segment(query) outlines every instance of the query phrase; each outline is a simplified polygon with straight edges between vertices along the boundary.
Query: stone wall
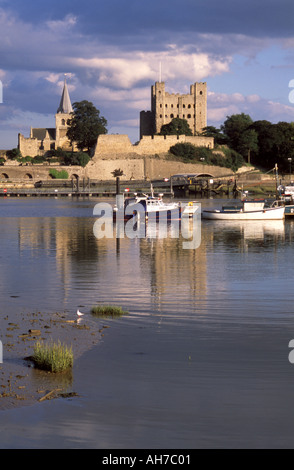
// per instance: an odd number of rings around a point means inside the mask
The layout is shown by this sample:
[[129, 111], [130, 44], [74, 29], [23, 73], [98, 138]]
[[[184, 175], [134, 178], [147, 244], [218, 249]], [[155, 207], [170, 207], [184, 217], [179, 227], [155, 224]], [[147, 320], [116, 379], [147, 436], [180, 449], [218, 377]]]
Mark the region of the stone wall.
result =
[[132, 144], [128, 136], [129, 135], [99, 135], [93, 159], [95, 162], [99, 159], [124, 158], [135, 158], [139, 156], [153, 156], [157, 154], [163, 154], [169, 151], [170, 147], [178, 143], [190, 143], [196, 146], [203, 146], [214, 149], [214, 139], [209, 137], [195, 136], [187, 136], [183, 135], [179, 136], [173, 135], [161, 136], [157, 135], [151, 136], [143, 136], [139, 143], [135, 145]]
[[0, 167], [0, 180], [1, 182], [13, 180], [18, 180], [31, 181], [35, 182], [41, 180], [46, 180], [51, 179], [50, 173], [50, 169], [62, 170], [66, 170], [69, 175], [69, 179], [77, 176], [81, 177], [86, 177], [86, 172], [84, 168], [77, 166], [61, 166], [45, 165], [40, 164], [36, 165], [20, 166], [12, 165], [7, 165]]
[[33, 182], [51, 179], [50, 173], [50, 169], [56, 168], [58, 171], [63, 170], [67, 171], [70, 179], [78, 177], [81, 178], [89, 178], [93, 180], [113, 180], [112, 172], [117, 169], [121, 169], [123, 172], [122, 180], [129, 180], [133, 179], [138, 180], [150, 180], [168, 178], [172, 175], [179, 173], [207, 173], [211, 174], [215, 177], [225, 176], [231, 173], [230, 169], [200, 164], [191, 164], [165, 160], [158, 158], [140, 157], [131, 159], [112, 159], [95, 161], [91, 160], [85, 168], [74, 166], [33, 165], [25, 166], [6, 165], [0, 168], [0, 182], [16, 181], [29, 181]]
[[27, 156], [31, 156], [33, 157], [41, 154], [39, 149], [40, 145], [38, 140], [34, 138], [25, 138], [22, 134], [18, 134], [18, 147], [24, 157]]
[[[123, 171], [122, 180], [137, 179], [135, 180], [170, 178], [171, 175], [179, 173], [209, 173], [216, 177], [231, 174], [230, 170], [224, 168], [199, 164], [190, 164], [167, 160], [165, 157], [171, 146], [177, 143], [189, 143], [199, 146], [214, 147], [214, 142], [212, 138], [197, 136], [192, 137], [188, 136], [144, 136], [137, 145], [133, 145], [127, 135], [99, 135], [94, 156], [85, 168], [74, 166], [63, 167], [59, 166], [55, 168], [59, 170], [64, 169], [68, 172], [70, 178], [78, 176], [81, 178], [89, 178], [93, 180], [110, 180], [113, 178], [112, 171], [119, 169]], [[25, 166], [5, 165], [0, 172], [0, 180], [4, 180], [21, 178], [25, 180], [32, 180], [36, 181], [50, 179], [49, 170], [55, 166], [43, 165], [31, 165]]]
[[124, 159], [92, 160], [86, 167], [86, 176], [92, 179], [104, 180], [108, 180], [113, 178], [112, 172], [117, 169], [123, 170], [122, 180], [138, 179], [141, 180], [145, 179], [150, 180], [168, 178], [175, 174], [182, 173], [208, 173], [216, 177], [226, 176], [232, 173], [229, 169], [221, 167], [212, 166], [201, 164], [195, 164], [164, 160], [165, 159], [143, 156], [138, 158]]
[[145, 180], [145, 158], [134, 158], [132, 159], [114, 159], [91, 161], [88, 164], [85, 168], [86, 172], [86, 176], [91, 179], [100, 180], [110, 180], [114, 177], [112, 173], [114, 170], [121, 169], [123, 172], [122, 180], [129, 180], [133, 179], [140, 180]]

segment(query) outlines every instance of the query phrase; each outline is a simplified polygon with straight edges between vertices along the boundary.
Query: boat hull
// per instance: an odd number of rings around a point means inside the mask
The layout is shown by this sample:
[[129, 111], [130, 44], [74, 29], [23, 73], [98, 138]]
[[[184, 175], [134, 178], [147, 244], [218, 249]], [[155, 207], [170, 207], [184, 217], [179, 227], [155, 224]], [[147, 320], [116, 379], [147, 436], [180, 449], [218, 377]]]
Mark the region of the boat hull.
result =
[[285, 217], [294, 217], [294, 205], [285, 205]]
[[235, 211], [229, 212], [231, 211], [213, 210], [202, 210], [202, 218], [206, 219], [215, 220], [282, 220], [285, 215], [285, 207], [279, 207], [277, 208], [271, 208], [255, 211], [245, 211], [243, 212], [239, 211]]

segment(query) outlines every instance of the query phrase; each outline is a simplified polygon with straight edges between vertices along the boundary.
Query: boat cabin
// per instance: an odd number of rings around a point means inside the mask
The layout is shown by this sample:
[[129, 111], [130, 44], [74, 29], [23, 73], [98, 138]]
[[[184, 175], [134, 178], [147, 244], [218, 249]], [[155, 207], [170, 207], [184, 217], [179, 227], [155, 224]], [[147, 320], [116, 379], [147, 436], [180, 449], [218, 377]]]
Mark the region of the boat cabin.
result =
[[264, 209], [265, 201], [263, 200], [246, 200], [237, 203], [223, 206], [222, 210], [226, 212], [242, 212], [259, 211]]

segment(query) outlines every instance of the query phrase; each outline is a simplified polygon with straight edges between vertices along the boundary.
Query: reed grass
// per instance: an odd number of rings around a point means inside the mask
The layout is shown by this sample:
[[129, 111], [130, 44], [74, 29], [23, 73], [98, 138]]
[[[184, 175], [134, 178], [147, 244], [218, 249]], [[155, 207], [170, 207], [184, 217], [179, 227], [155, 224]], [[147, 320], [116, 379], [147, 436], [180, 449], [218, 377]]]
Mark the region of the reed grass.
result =
[[67, 346], [63, 344], [59, 341], [56, 343], [51, 342], [47, 343], [40, 341], [35, 344], [32, 358], [37, 368], [45, 370], [56, 373], [65, 371], [73, 366], [73, 355], [72, 348]]
[[105, 317], [103, 316], [119, 317], [123, 315], [128, 314], [128, 312], [123, 310], [121, 307], [109, 305], [98, 305], [92, 307], [91, 312], [93, 315], [98, 316]]

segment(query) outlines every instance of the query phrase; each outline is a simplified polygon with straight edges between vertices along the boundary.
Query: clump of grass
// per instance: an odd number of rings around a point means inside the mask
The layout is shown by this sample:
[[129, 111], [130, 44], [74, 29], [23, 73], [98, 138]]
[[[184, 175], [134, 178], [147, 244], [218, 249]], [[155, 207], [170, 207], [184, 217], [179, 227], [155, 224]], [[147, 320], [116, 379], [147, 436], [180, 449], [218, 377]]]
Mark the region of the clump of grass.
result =
[[73, 355], [72, 348], [67, 346], [63, 344], [59, 341], [56, 343], [51, 342], [47, 343], [40, 341], [35, 344], [32, 359], [35, 364], [35, 366], [41, 369], [56, 373], [64, 371], [72, 367], [73, 365]]
[[128, 312], [123, 310], [121, 307], [109, 305], [99, 305], [97, 306], [93, 306], [91, 310], [91, 313], [96, 316], [104, 316], [119, 317], [123, 315], [128, 314]]

